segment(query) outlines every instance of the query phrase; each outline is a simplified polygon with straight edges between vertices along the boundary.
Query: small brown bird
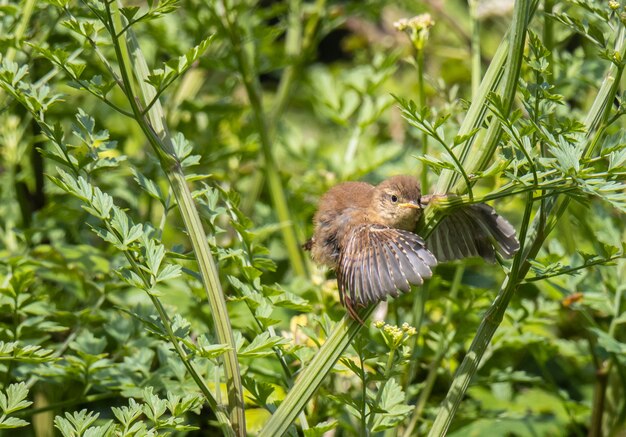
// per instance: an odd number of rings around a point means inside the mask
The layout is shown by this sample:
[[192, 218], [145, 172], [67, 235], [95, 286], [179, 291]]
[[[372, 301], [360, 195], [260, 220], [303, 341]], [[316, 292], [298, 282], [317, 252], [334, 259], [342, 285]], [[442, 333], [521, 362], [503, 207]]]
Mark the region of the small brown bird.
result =
[[424, 280], [432, 276], [432, 269], [438, 262], [474, 256], [480, 256], [493, 263], [496, 251], [508, 259], [518, 250], [519, 246], [513, 226], [486, 204], [467, 205], [455, 209], [438, 224], [426, 242], [414, 232], [424, 206], [432, 196], [422, 197], [418, 181], [410, 176], [394, 176], [375, 186], [362, 182], [346, 182], [333, 187], [320, 200], [318, 210], [314, 218], [314, 235], [304, 246], [311, 254], [314, 261], [328, 266], [336, 270], [341, 302], [353, 318], [360, 320], [355, 309], [387, 299], [388, 294], [397, 297], [399, 291], [408, 292], [411, 285], [422, 285]]

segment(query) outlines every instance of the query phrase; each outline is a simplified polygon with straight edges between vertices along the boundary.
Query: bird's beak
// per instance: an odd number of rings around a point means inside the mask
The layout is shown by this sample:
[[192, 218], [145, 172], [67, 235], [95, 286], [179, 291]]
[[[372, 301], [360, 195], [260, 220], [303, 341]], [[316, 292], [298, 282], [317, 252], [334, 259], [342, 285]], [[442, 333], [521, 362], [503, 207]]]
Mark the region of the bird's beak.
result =
[[421, 206], [418, 201], [409, 201], [411, 202], [401, 203], [398, 206], [405, 208], [420, 209], [421, 209]]

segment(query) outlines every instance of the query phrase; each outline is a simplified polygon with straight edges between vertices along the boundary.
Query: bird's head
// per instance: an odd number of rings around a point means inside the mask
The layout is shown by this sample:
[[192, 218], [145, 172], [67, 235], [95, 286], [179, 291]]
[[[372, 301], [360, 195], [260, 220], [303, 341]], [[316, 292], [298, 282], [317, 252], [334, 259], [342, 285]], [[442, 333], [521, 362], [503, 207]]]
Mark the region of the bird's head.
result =
[[416, 179], [410, 176], [401, 175], [392, 177], [384, 181], [375, 187], [374, 193], [370, 207], [370, 213], [376, 221], [390, 227], [412, 231], [414, 231], [422, 212], [422, 206], [420, 202], [421, 194], [419, 183]]

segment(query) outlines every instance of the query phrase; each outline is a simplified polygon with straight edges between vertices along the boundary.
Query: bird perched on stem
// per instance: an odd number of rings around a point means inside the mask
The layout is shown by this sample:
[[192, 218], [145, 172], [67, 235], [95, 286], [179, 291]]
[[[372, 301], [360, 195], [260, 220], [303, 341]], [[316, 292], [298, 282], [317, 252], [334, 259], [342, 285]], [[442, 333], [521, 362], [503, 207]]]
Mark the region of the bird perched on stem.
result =
[[417, 223], [423, 212], [423, 206], [432, 200], [434, 196], [422, 196], [418, 181], [410, 176], [394, 176], [375, 186], [362, 182], [346, 182], [333, 187], [321, 198], [314, 220], [314, 235], [304, 246], [311, 254], [314, 261], [336, 270], [341, 302], [353, 318], [360, 321], [356, 309], [386, 299], [388, 295], [396, 297], [402, 292], [408, 292], [411, 285], [422, 285], [424, 280], [432, 276], [432, 270], [438, 262], [475, 256], [479, 256], [491, 262], [495, 261], [496, 252], [509, 259], [520, 248], [513, 226], [486, 204], [465, 205], [452, 210], [436, 227], [426, 241], [415, 233]]

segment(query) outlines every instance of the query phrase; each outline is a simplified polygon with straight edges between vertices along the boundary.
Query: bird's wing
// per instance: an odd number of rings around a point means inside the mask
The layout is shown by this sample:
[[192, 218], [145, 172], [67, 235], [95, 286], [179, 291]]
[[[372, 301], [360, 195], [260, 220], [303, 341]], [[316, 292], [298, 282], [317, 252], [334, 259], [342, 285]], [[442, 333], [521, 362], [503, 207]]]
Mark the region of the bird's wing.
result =
[[494, 262], [496, 251], [506, 258], [511, 258], [519, 248], [519, 244], [514, 227], [491, 207], [482, 203], [460, 207], [452, 211], [448, 216], [444, 217], [426, 240], [427, 247], [435, 256], [439, 262], [452, 260], [475, 256], [479, 256], [490, 262]]
[[437, 264], [437, 260], [426, 248], [422, 238], [410, 232], [376, 224], [362, 224], [352, 229], [344, 238], [337, 268], [337, 277], [342, 303], [348, 307], [363, 306], [386, 299], [387, 295], [398, 296], [398, 291], [409, 292], [410, 284], [421, 285], [424, 279], [432, 276], [431, 268]]

